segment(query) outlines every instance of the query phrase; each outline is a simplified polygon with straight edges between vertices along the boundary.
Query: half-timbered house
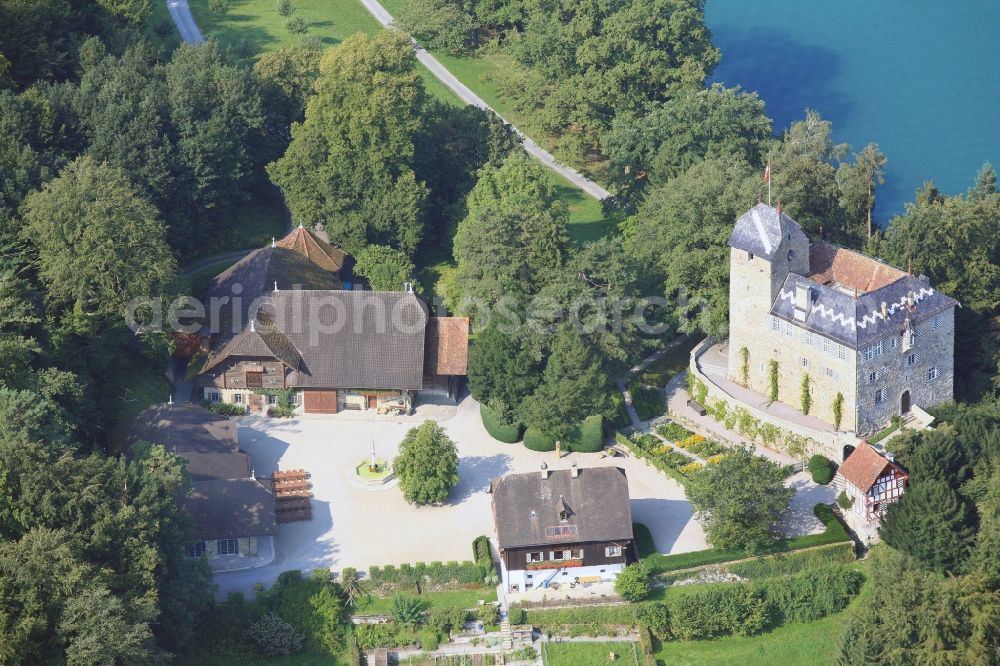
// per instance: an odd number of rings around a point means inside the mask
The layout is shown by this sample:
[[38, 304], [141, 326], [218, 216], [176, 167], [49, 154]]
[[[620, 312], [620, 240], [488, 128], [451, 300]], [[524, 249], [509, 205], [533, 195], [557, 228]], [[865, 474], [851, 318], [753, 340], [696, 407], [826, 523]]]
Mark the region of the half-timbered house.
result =
[[507, 475], [493, 481], [490, 488], [503, 582], [508, 594], [549, 586], [611, 581], [629, 563], [636, 560], [627, 479], [623, 468], [605, 467], [549, 471], [544, 465], [540, 472]]
[[905, 490], [908, 482], [909, 475], [904, 469], [893, 461], [890, 454], [883, 455], [877, 450], [866, 442], [862, 442], [846, 459], [838, 470], [838, 485], [842, 484], [844, 493], [852, 502], [851, 507], [844, 512], [849, 523], [860, 534], [873, 535], [889, 504], [899, 499]]

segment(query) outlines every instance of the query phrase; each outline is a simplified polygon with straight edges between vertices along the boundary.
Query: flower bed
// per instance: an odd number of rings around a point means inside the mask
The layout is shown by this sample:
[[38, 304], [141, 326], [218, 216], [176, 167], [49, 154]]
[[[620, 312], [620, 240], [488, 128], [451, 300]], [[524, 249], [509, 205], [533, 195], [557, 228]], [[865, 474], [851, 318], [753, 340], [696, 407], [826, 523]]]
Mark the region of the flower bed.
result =
[[678, 442], [694, 435], [693, 433], [682, 426], [674, 422], [669, 422], [659, 425], [656, 429], [657, 433], [668, 440], [674, 442]]
[[644, 460], [666, 475], [683, 484], [687, 482], [688, 476], [693, 470], [689, 466], [693, 461], [688, 457], [668, 445], [664, 445], [659, 439], [649, 433], [637, 434], [628, 437], [618, 432], [616, 436], [616, 441], [627, 448], [638, 458]]

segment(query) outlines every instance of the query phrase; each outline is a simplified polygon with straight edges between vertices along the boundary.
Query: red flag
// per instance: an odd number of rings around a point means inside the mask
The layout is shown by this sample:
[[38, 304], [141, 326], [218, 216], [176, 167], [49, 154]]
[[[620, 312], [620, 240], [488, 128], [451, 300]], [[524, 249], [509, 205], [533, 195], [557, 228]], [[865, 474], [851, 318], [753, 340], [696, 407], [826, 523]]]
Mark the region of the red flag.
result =
[[764, 177], [764, 182], [767, 183], [769, 182], [771, 173], [771, 167], [769, 159], [768, 161], [765, 168]]

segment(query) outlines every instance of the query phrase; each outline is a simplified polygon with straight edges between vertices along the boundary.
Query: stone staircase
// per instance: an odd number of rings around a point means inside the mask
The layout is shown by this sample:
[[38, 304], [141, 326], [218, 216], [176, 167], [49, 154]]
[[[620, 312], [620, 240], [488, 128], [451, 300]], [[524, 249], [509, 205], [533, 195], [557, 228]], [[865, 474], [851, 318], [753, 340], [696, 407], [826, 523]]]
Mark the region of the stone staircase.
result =
[[513, 650], [513, 638], [511, 626], [508, 618], [504, 617], [501, 621], [500, 625], [501, 633], [501, 645], [504, 650]]

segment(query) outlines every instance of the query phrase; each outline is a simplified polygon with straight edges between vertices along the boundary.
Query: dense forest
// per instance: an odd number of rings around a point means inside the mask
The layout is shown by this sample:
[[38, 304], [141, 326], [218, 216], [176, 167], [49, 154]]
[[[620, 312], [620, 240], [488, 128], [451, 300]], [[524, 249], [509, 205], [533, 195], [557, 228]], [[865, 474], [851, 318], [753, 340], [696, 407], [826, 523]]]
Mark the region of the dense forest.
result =
[[[599, 162], [615, 195], [604, 207], [616, 230], [588, 244], [571, 241], [567, 211], [544, 167], [525, 155], [513, 130], [490, 113], [447, 105], [426, 93], [410, 43], [395, 30], [351, 37], [325, 51], [316, 39], [268, 52], [252, 63], [212, 42], [170, 48], [148, 30], [150, 0], [0, 0], [0, 572], [0, 663], [148, 664], [185, 652], [212, 597], [208, 569], [179, 555], [189, 524], [176, 501], [189, 487], [182, 464], [158, 446], [146, 447], [128, 462], [117, 455], [115, 432], [136, 405], [123, 399], [123, 378], [161, 376], [172, 346], [166, 334], [133, 334], [123, 316], [135, 298], [178, 295], [189, 289], [180, 267], [215, 252], [243, 248], [256, 236], [239, 223], [233, 211], [280, 199], [278, 230], [291, 222], [320, 227], [357, 258], [357, 272], [386, 289], [435, 263], [435, 279], [424, 281], [425, 294], [449, 312], [472, 315], [477, 330], [469, 370], [470, 391], [500, 423], [571, 442], [584, 419], [599, 416], [614, 424], [621, 410], [609, 379], [678, 332], [724, 334], [727, 320], [727, 237], [734, 219], [763, 196], [763, 165], [771, 163], [774, 193], [807, 231], [922, 272], [959, 301], [956, 393], [966, 405], [942, 414], [942, 434], [909, 440], [899, 459], [914, 467], [914, 491], [889, 515], [885, 540], [892, 546], [875, 570], [886, 591], [868, 599], [865, 614], [904, 622], [893, 580], [904, 580], [925, 597], [907, 612], [930, 618], [959, 607], [969, 623], [930, 635], [853, 623], [844, 663], [907, 663], [939, 644], [972, 646], [951, 663], [974, 663], [996, 633], [996, 453], [1000, 311], [1000, 203], [994, 170], [985, 166], [968, 193], [944, 197], [930, 183], [884, 231], [870, 226], [885, 158], [873, 143], [858, 151], [834, 142], [832, 128], [816, 111], [777, 133], [760, 98], [752, 92], [705, 83], [719, 59], [698, 0], [615, 0], [611, 2], [412, 0], [400, 20], [405, 28], [432, 47], [468, 54], [497, 49], [512, 61], [501, 91], [561, 141], [561, 154]], [[926, 553], [921, 538], [939, 529], [958, 530], [946, 553]], [[910, 527], [905, 512], [930, 514], [935, 522]], [[625, 318], [653, 295], [667, 303]]]

